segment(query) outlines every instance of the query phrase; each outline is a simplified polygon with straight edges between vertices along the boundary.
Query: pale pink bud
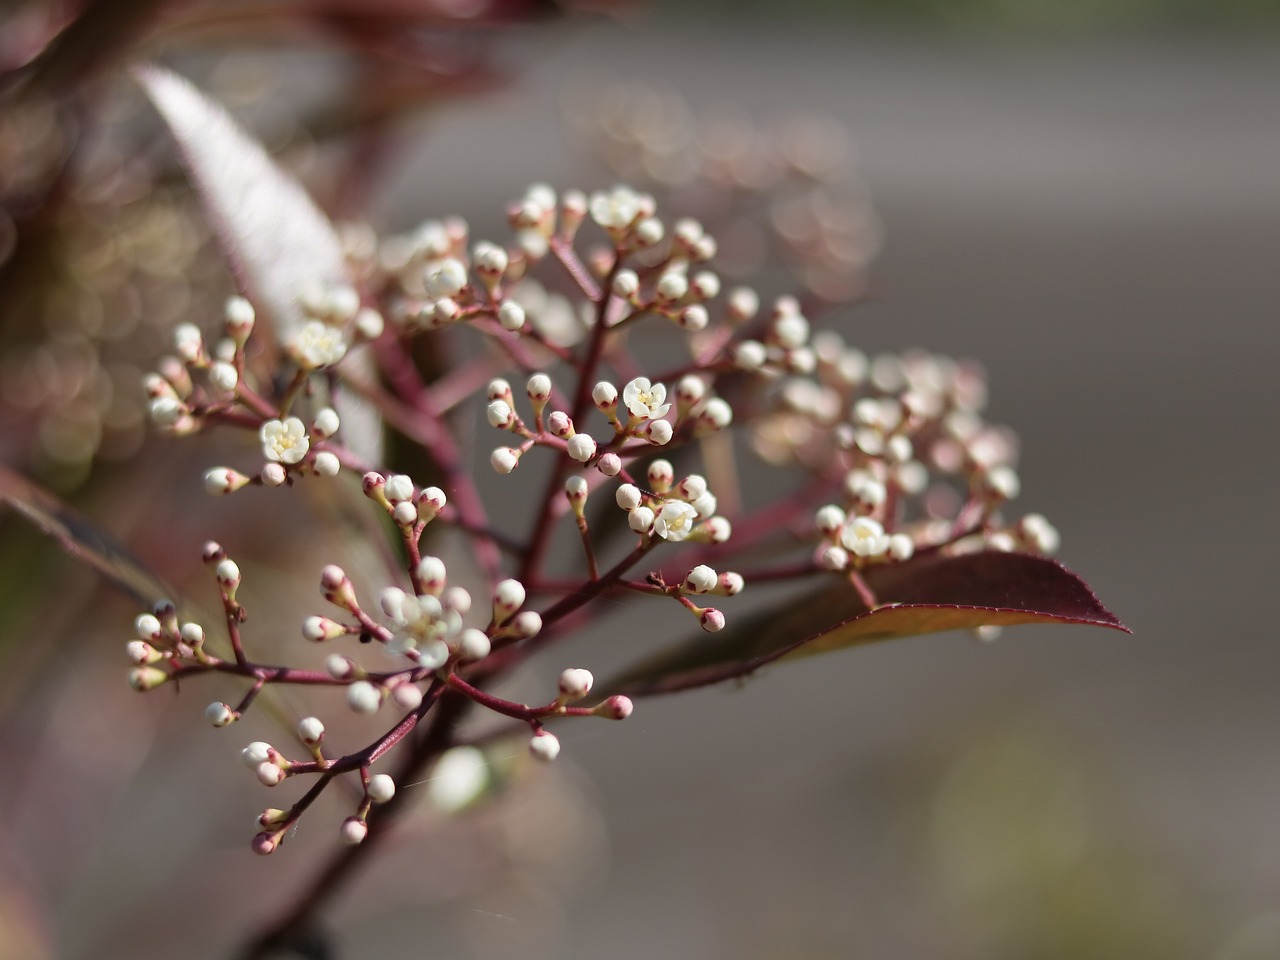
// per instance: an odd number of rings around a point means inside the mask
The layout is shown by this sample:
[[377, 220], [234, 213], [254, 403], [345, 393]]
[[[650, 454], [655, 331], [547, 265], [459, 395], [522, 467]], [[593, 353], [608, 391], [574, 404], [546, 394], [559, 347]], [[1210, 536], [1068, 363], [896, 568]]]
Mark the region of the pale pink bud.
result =
[[724, 614], [718, 608], [705, 608], [700, 617], [700, 624], [703, 630], [710, 633], [716, 633], [723, 629], [725, 622]]
[[622, 695], [616, 695], [610, 697], [592, 710], [593, 715], [616, 720], [624, 720], [633, 713], [633, 704], [630, 698]]
[[268, 787], [273, 787], [277, 785], [285, 778], [284, 773], [280, 766], [273, 762], [269, 761], [265, 761], [257, 766], [255, 774], [260, 783]]
[[364, 841], [368, 833], [367, 823], [355, 816], [344, 819], [340, 829], [341, 840], [348, 845], [357, 845]]

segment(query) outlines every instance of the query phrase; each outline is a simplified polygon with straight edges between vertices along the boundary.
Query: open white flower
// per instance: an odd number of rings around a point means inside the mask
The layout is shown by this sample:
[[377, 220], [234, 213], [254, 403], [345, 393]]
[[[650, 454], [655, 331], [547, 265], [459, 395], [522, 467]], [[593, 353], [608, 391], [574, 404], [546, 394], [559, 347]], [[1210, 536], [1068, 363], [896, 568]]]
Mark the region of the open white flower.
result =
[[638, 420], [655, 420], [664, 417], [671, 405], [665, 402], [666, 396], [666, 388], [662, 383], [652, 384], [648, 378], [640, 377], [629, 382], [623, 389], [622, 400], [631, 415]]
[[289, 352], [300, 366], [306, 369], [315, 369], [335, 364], [341, 360], [347, 351], [347, 342], [343, 329], [315, 320], [311, 320], [304, 324], [289, 344]]
[[273, 420], [264, 423], [260, 429], [260, 436], [264, 455], [268, 461], [289, 464], [299, 463], [309, 451], [309, 441], [303, 421], [295, 417], [290, 417], [283, 421]]
[[679, 501], [667, 501], [653, 522], [653, 531], [664, 539], [676, 542], [682, 541], [689, 536], [698, 520], [697, 512], [694, 507], [687, 503]]
[[840, 536], [841, 545], [858, 557], [866, 558], [883, 555], [889, 548], [891, 539], [885, 534], [880, 523], [868, 517], [854, 517], [845, 527]]

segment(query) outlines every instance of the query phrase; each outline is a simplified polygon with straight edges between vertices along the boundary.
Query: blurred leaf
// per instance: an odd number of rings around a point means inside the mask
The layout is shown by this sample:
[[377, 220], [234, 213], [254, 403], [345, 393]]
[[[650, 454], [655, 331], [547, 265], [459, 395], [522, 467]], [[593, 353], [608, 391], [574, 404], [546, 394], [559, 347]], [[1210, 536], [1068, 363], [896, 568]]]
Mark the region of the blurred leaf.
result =
[[176, 599], [176, 593], [111, 535], [52, 494], [5, 466], [0, 464], [0, 502], [7, 503], [47, 535], [57, 540], [67, 553], [92, 567], [148, 608], [161, 599]]
[[784, 607], [740, 622], [732, 620], [721, 634], [690, 639], [631, 669], [605, 686], [608, 692], [635, 696], [674, 692], [745, 676], [766, 664], [787, 657], [805, 656], [899, 637], [986, 625], [1012, 625], [1028, 623], [1076, 623], [1130, 631], [1103, 606], [1081, 579], [1054, 560], [1017, 553], [987, 552], [957, 556], [926, 556], [905, 564], [889, 565], [867, 571], [863, 577], [885, 604], [869, 611], [853, 587], [844, 581], [787, 602]]
[[[243, 131], [223, 109], [182, 77], [156, 65], [138, 66], [136, 76], [171, 131], [234, 273], [279, 336], [290, 337], [305, 321], [300, 300], [307, 291], [354, 285], [347, 271], [340, 241], [332, 224], [298, 181], [279, 168], [256, 140]], [[348, 445], [369, 461], [381, 460], [381, 420], [371, 406], [351, 391], [342, 391], [334, 397]], [[361, 350], [346, 358], [344, 368], [367, 379], [371, 374], [369, 352]]]

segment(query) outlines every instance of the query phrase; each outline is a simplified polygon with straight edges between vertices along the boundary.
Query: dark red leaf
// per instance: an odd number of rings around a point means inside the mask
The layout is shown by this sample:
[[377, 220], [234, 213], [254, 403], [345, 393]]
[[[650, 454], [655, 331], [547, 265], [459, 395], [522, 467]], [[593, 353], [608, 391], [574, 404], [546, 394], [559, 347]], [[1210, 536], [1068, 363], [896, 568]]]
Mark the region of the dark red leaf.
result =
[[1104, 607], [1081, 579], [1054, 560], [1024, 554], [988, 552], [949, 557], [927, 556], [908, 563], [871, 569], [864, 577], [882, 604], [870, 611], [852, 586], [843, 580], [803, 596], [769, 613], [730, 624], [720, 635], [695, 637], [641, 664], [605, 686], [609, 692], [639, 696], [690, 689], [748, 675], [768, 663], [787, 657], [805, 656], [905, 636], [988, 625], [1035, 623], [1077, 623], [1128, 631], [1124, 624]]

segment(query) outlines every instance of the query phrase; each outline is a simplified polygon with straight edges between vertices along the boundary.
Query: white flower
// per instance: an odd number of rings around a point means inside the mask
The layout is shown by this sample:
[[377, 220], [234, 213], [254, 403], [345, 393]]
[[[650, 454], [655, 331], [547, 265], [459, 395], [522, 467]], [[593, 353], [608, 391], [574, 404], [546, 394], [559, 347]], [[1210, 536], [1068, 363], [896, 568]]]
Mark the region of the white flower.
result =
[[589, 211], [593, 220], [602, 227], [611, 231], [622, 231], [628, 228], [642, 212], [642, 196], [627, 186], [618, 186], [609, 192], [599, 191], [592, 194], [589, 204]]
[[697, 512], [690, 504], [678, 501], [667, 501], [654, 520], [653, 529], [658, 536], [674, 542], [682, 541], [688, 537], [698, 519]]
[[263, 423], [260, 433], [264, 456], [270, 461], [291, 464], [301, 461], [307, 454], [309, 447], [309, 441], [303, 421], [295, 417], [290, 417], [283, 421], [273, 420]]
[[304, 324], [289, 345], [289, 352], [304, 369], [314, 369], [335, 364], [343, 358], [347, 349], [346, 338], [341, 328], [329, 325], [317, 320], [312, 320]]
[[840, 539], [841, 545], [858, 557], [874, 557], [885, 553], [889, 547], [889, 537], [885, 535], [881, 524], [871, 518], [863, 517], [855, 517], [842, 531]]
[[648, 378], [640, 377], [629, 382], [623, 389], [622, 399], [630, 414], [638, 420], [660, 419], [670, 410], [670, 404], [665, 403], [666, 389], [663, 384], [652, 384]]

